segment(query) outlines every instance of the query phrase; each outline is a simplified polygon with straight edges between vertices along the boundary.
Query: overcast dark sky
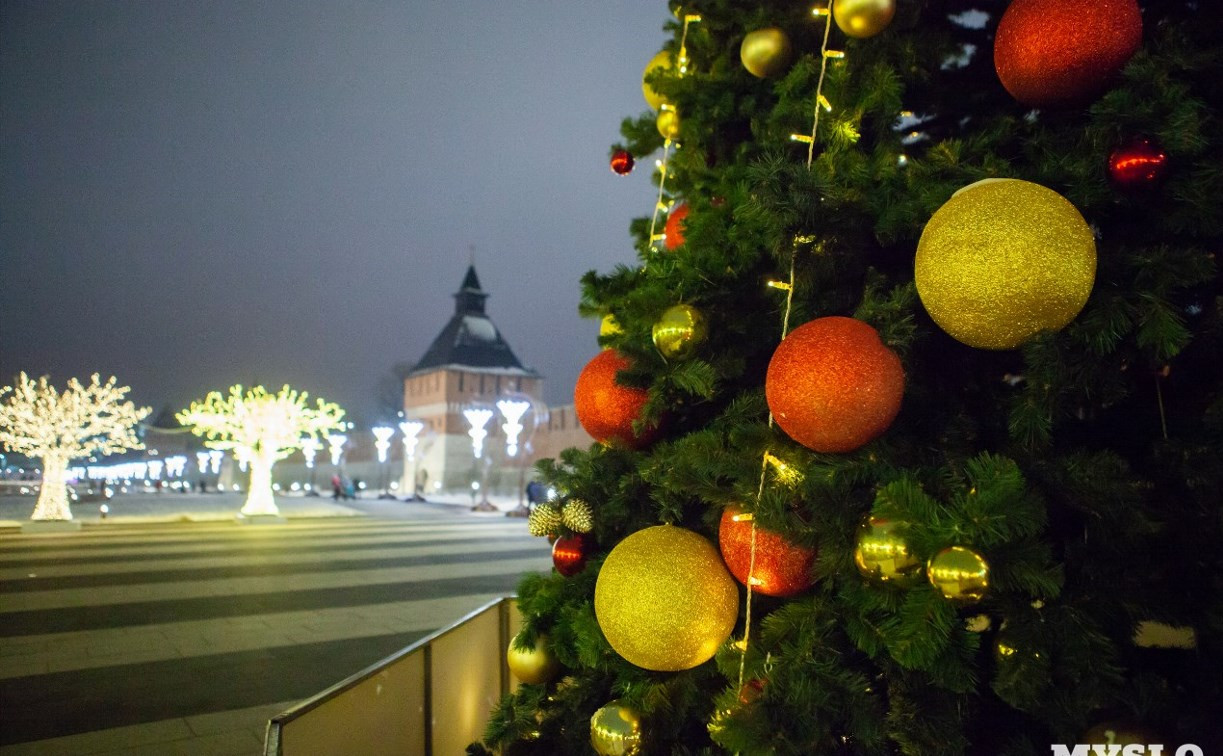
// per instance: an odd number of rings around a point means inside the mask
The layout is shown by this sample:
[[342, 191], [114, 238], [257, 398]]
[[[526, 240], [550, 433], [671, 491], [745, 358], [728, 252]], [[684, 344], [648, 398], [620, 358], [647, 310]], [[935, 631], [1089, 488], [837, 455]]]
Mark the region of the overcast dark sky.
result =
[[623, 179], [609, 172], [606, 155], [623, 117], [642, 112], [641, 70], [664, 41], [665, 3], [634, 0], [495, 2], [491, 0], [272, 1], [170, 0], [4, 1], [0, 16], [0, 383], [21, 371], [51, 375], [55, 383], [94, 372], [117, 375], [140, 404], [179, 406], [236, 382], [292, 385], [337, 402], [364, 421], [377, 411], [377, 384], [396, 362], [415, 362], [447, 320], [473, 244], [490, 314], [522, 360], [545, 374], [548, 401], [569, 403], [577, 373], [596, 350], [597, 323], [577, 317], [580, 274], [634, 260], [627, 224], [653, 207], [647, 160]]

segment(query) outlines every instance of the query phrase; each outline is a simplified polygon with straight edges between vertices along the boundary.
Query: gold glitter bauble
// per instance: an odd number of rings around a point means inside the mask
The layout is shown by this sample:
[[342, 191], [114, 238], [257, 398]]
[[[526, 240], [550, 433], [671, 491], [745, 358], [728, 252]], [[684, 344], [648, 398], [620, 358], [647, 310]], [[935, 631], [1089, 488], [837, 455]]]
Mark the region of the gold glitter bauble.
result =
[[652, 328], [653, 342], [661, 354], [668, 359], [685, 359], [691, 356], [704, 341], [707, 335], [707, 328], [705, 318], [699, 310], [687, 304], [679, 304], [667, 308]]
[[691, 530], [664, 524], [635, 532], [614, 547], [604, 562], [596, 584], [594, 605], [598, 622], [611, 647], [633, 665], [656, 671], [677, 671], [692, 668], [710, 659], [734, 628], [739, 606], [738, 588], [712, 543]]
[[546, 536], [555, 532], [562, 523], [562, 513], [553, 503], [543, 503], [534, 507], [529, 514], [527, 524], [529, 534], [538, 537]]
[[656, 125], [661, 136], [672, 141], [678, 137], [681, 123], [679, 113], [673, 108], [669, 106], [661, 109], [656, 119]]
[[560, 670], [560, 664], [553, 655], [546, 635], [539, 634], [533, 648], [526, 650], [516, 648], [517, 639], [511, 642], [506, 654], [507, 664], [512, 674], [520, 681], [527, 684], [543, 684], [553, 679]]
[[944, 549], [930, 559], [927, 565], [927, 574], [930, 581], [946, 598], [965, 603], [975, 603], [984, 597], [989, 584], [989, 567], [983, 556], [967, 547], [955, 546]]
[[855, 565], [863, 575], [872, 581], [907, 586], [919, 582], [922, 572], [922, 564], [913, 554], [904, 536], [907, 523], [901, 521], [872, 517], [867, 518], [858, 530], [854, 556]]
[[1096, 269], [1096, 250], [1093, 234], [1077, 208], [1056, 192], [1031, 182], [1012, 179], [988, 179], [961, 189], [933, 215], [923, 232], [916, 251], [915, 278], [919, 296], [933, 320], [952, 337], [970, 346], [987, 349], [1009, 349], [1019, 346], [1043, 330], [1060, 330], [1079, 314], [1091, 293]]
[[[1111, 721], [1096, 724], [1083, 733], [1077, 742], [1091, 746], [1097, 745], [1106, 746], [1146, 745], [1169, 742], [1149, 729], [1133, 723]], [[1116, 753], [1120, 754], [1122, 749], [1118, 749]], [[1141, 753], [1148, 753], [1145, 748]], [[1112, 753], [1106, 749], [1105, 753]], [[1097, 751], [1090, 751], [1093, 755]]]
[[779, 75], [787, 69], [792, 57], [792, 46], [785, 32], [775, 26], [748, 32], [741, 45], [740, 54], [742, 64], [751, 74], [759, 78], [766, 78]]
[[668, 51], [664, 50], [656, 54], [647, 64], [643, 72], [642, 90], [644, 98], [651, 109], [658, 110], [666, 100], [663, 96], [659, 94], [645, 81], [646, 77], [658, 70], [672, 69], [671, 55]]
[[838, 27], [848, 36], [858, 38], [868, 38], [880, 33], [891, 23], [896, 9], [895, 0], [837, 0], [833, 5], [833, 15]]
[[566, 503], [562, 510], [562, 522], [568, 528], [579, 533], [589, 533], [593, 526], [593, 514], [591, 506], [583, 500], [573, 499]]
[[602, 756], [634, 756], [639, 753], [641, 741], [641, 719], [639, 713], [617, 701], [612, 701], [595, 712], [591, 719], [590, 742], [596, 753]]

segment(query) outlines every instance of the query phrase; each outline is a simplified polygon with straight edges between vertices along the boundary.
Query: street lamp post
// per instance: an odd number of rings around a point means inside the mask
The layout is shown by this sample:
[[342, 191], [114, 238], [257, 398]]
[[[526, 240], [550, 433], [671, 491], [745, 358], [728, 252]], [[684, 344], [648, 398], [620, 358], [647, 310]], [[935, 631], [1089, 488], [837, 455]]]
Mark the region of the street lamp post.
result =
[[380, 499], [395, 499], [389, 492], [389, 476], [387, 470], [388, 453], [391, 445], [390, 440], [396, 430], [390, 426], [379, 426], [371, 428], [371, 431], [375, 437], [375, 448], [377, 452], [382, 492], [379, 496]]
[[399, 427], [403, 435], [403, 440], [405, 459], [412, 461], [410, 498], [414, 500], [418, 497], [417, 477], [418, 473], [417, 468], [416, 450], [419, 440], [418, 436], [424, 427], [424, 423], [419, 421], [404, 421], [399, 423]]
[[306, 495], [311, 496], [319, 496], [315, 487], [315, 466], [314, 462], [317, 452], [321, 449], [321, 444], [314, 436], [307, 436], [302, 439], [301, 447], [307, 469], [309, 470], [309, 481]]
[[[472, 444], [474, 463], [476, 467], [475, 474], [478, 480], [473, 480], [473, 511], [496, 511], [495, 507], [487, 500], [486, 477], [487, 465], [480, 465], [484, 454], [484, 442], [488, 435], [486, 427], [494, 414], [493, 410], [481, 408], [470, 408], [462, 411], [470, 426], [468, 434], [472, 439]], [[481, 500], [478, 505], [474, 502], [477, 489], [481, 494]]]
[[[516, 458], [519, 450], [519, 437], [524, 428], [521, 420], [531, 406], [531, 402], [522, 400], [508, 399], [503, 399], [498, 401], [496, 405], [505, 419], [502, 428], [506, 435], [506, 450], [507, 458]], [[520, 468], [520, 476], [518, 488], [518, 507], [513, 514], [525, 517], [528, 511], [523, 501], [523, 490], [525, 482], [525, 459]]]

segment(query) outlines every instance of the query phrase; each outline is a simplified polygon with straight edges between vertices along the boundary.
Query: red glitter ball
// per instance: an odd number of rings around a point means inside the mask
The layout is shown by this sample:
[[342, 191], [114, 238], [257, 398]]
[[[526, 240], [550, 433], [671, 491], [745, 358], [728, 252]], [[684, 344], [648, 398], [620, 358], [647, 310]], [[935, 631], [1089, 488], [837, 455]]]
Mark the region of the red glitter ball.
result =
[[633, 156], [627, 150], [619, 149], [614, 152], [610, 161], [610, 167], [613, 172], [619, 175], [627, 175], [633, 170], [635, 163]]
[[633, 448], [643, 446], [652, 439], [652, 433], [633, 434], [632, 423], [641, 416], [641, 412], [647, 400], [647, 392], [643, 389], [622, 386], [615, 381], [617, 372], [629, 368], [630, 362], [613, 349], [605, 349], [585, 366], [579, 376], [575, 388], [575, 411], [579, 422], [589, 435], [600, 442], [618, 441]]
[[664, 227], [664, 242], [666, 250], [674, 250], [681, 246], [685, 243], [684, 230], [684, 221], [689, 211], [688, 203], [684, 202], [675, 207], [670, 213]]
[[580, 572], [585, 568], [591, 547], [591, 539], [582, 533], [558, 538], [553, 546], [552, 555], [554, 566], [558, 573], [566, 577], [570, 577]]
[[1014, 0], [1003, 14], [995, 37], [994, 58], [996, 70], [1003, 85], [1016, 100], [1034, 107], [1069, 105], [1089, 99], [1104, 89], [1109, 79], [1121, 69], [1141, 45], [1142, 21], [1137, 0]]
[[[756, 551], [754, 567], [751, 572], [753, 590], [768, 595], [782, 597], [792, 596], [808, 588], [812, 583], [811, 573], [816, 551], [793, 545], [779, 534], [757, 526], [756, 531]], [[734, 520], [741, 511], [734, 507], [728, 507], [724, 510], [719, 529], [719, 544], [724, 561], [731, 572], [740, 583], [747, 584], [751, 562], [751, 536], [752, 524], [750, 520]]]
[[881, 435], [889, 426], [899, 411], [904, 389], [904, 374], [899, 358], [883, 344], [874, 328], [854, 318], [831, 316], [810, 321], [791, 332], [775, 350], [767, 371], [765, 386], [767, 403], [778, 424], [790, 437], [814, 451], [829, 453], [852, 451]]
[[1109, 176], [1115, 186], [1124, 189], [1141, 189], [1150, 187], [1156, 184], [1164, 177], [1168, 164], [1167, 154], [1155, 142], [1147, 138], [1136, 138], [1116, 148], [1110, 155], [1108, 163]]

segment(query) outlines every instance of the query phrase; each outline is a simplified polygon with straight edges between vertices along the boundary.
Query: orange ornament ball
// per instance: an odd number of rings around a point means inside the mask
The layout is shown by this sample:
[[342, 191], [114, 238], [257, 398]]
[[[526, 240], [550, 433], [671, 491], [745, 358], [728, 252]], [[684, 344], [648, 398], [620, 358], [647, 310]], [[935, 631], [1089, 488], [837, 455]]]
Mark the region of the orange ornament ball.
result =
[[1137, 0], [1014, 0], [1002, 15], [995, 38], [994, 57], [996, 71], [1004, 87], [1019, 102], [1034, 107], [1064, 106], [1078, 104], [1100, 93], [1141, 46], [1142, 20]]
[[574, 397], [576, 414], [579, 422], [589, 435], [602, 444], [616, 441], [633, 448], [644, 446], [652, 439], [652, 433], [634, 434], [632, 423], [640, 417], [647, 400], [647, 392], [643, 389], [624, 386], [616, 383], [616, 374], [630, 366], [630, 361], [614, 349], [605, 349], [585, 365], [577, 380]]
[[831, 316], [810, 321], [791, 332], [776, 349], [768, 367], [765, 385], [767, 403], [778, 425], [794, 440], [817, 452], [836, 453], [853, 451], [881, 435], [890, 425], [899, 411], [904, 390], [904, 375], [900, 360], [895, 353], [883, 344], [876, 330], [862, 321], [847, 317]]
[[723, 513], [719, 528], [719, 544], [723, 559], [732, 574], [740, 583], [747, 585], [750, 571], [752, 590], [771, 596], [788, 597], [800, 593], [812, 584], [811, 574], [816, 552], [793, 544], [777, 533], [757, 526], [756, 531], [755, 561], [752, 565], [752, 521], [741, 517], [740, 509], [728, 506]]
[[684, 229], [684, 222], [689, 210], [689, 205], [685, 202], [674, 207], [669, 214], [664, 227], [664, 240], [665, 248], [670, 252], [685, 244]]

